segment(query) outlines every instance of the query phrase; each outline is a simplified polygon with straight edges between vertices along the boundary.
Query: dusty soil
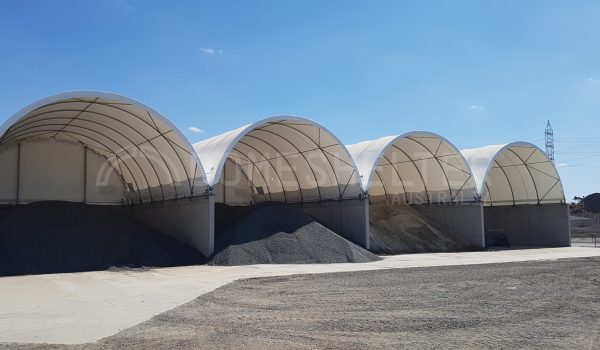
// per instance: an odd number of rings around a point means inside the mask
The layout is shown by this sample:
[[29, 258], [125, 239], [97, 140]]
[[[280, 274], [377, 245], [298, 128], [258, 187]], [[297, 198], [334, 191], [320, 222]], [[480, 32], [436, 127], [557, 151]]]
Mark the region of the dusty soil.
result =
[[506, 348], [554, 349], [559, 348], [591, 349], [600, 347], [600, 258], [579, 259], [538, 262], [405, 269], [251, 279], [230, 284], [96, 343], [76, 346], [17, 344], [2, 344], [0, 348], [21, 349], [29, 348], [46, 349], [62, 348], [79, 349], [159, 349], [234, 348], [257, 349], [326, 348], [353, 349], [390, 348], [453, 348], [457, 349]]

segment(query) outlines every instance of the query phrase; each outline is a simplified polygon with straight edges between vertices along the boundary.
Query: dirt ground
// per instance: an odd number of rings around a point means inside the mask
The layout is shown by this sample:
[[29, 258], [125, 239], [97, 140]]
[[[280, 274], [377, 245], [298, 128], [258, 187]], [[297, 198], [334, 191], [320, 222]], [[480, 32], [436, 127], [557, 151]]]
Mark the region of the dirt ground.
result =
[[21, 349], [29, 348], [48, 349], [62, 348], [83, 349], [153, 349], [240, 348], [251, 349], [328, 348], [354, 349], [377, 348], [528, 348], [536, 349], [563, 348], [600, 348], [600, 257], [556, 261], [403, 269], [249, 279], [230, 284], [96, 343], [69, 347], [63, 346], [23, 344], [1, 344], [0, 348]]

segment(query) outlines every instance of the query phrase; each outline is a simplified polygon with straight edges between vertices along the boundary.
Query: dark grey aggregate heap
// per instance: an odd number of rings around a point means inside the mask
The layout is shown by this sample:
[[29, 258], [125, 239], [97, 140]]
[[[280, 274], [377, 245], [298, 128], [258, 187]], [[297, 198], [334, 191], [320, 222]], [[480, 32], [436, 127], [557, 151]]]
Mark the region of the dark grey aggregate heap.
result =
[[[217, 207], [217, 211], [226, 211], [228, 215], [217, 214], [217, 231], [222, 227], [226, 227], [224, 232], [217, 233], [216, 240], [216, 252], [207, 264], [214, 265], [233, 265], [266, 264], [270, 263], [283, 264], [368, 262], [379, 260], [378, 256], [356, 245], [333, 232], [319, 223], [313, 218], [307, 215], [298, 206], [277, 204], [260, 205], [255, 208], [239, 208], [223, 206]], [[232, 225], [226, 225], [224, 219], [228, 216], [239, 221]], [[245, 211], [241, 215], [238, 211]]]
[[127, 267], [131, 268], [176, 266], [202, 263], [205, 259], [198, 251], [179, 242], [167, 235], [148, 227], [120, 210], [112, 207], [69, 202], [47, 201], [0, 209], [0, 276], [104, 270], [113, 267]]

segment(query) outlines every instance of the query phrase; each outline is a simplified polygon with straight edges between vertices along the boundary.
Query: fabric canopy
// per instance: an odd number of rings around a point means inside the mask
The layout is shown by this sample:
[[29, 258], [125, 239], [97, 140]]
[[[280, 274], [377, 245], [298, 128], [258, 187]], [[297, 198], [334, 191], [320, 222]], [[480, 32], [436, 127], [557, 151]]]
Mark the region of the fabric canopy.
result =
[[323, 200], [357, 198], [361, 195], [360, 181], [354, 162], [343, 144], [330, 132], [322, 126], [307, 119], [295, 117], [272, 117], [196, 143], [194, 147], [206, 171], [208, 184], [214, 186], [223, 180], [223, 174], [226, 163], [232, 162], [236, 168], [241, 170], [255, 194], [259, 193], [267, 200], [288, 202], [318, 201]]
[[379, 200], [396, 200], [410, 204], [472, 202], [477, 198], [476, 185], [469, 167], [459, 151], [447, 140], [437, 134], [426, 132], [411, 132], [402, 135], [384, 137], [377, 140], [367, 141], [348, 146], [349, 151], [354, 158], [362, 178], [362, 186], [369, 194], [370, 201]]
[[175, 198], [189, 197], [206, 192], [206, 183], [203, 170], [191, 145], [175, 126], [153, 109], [129, 98], [109, 93], [90, 91], [82, 91], [55, 95], [34, 103], [18, 112], [0, 127], [0, 148], [19, 143], [40, 140], [55, 140], [79, 143], [105, 158], [119, 175], [132, 202], [152, 202]]
[[491, 206], [503, 205], [534, 204], [538, 205], [546, 203], [564, 203], [565, 199], [561, 180], [555, 167], [543, 151], [533, 144], [524, 142], [516, 142], [503, 145], [492, 145], [475, 149], [466, 149], [462, 151], [472, 170], [478, 187], [478, 191], [485, 205]]

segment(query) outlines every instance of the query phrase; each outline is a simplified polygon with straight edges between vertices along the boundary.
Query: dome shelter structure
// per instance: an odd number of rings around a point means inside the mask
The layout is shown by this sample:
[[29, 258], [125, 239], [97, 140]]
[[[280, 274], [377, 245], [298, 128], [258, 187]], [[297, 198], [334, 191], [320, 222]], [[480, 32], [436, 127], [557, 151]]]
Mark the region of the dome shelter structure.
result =
[[507, 245], [515, 247], [524, 246], [570, 246], [570, 231], [568, 205], [566, 203], [562, 185], [557, 169], [543, 151], [533, 144], [525, 142], [514, 142], [508, 144], [494, 145], [473, 149], [461, 150], [473, 172], [477, 185], [477, 189], [484, 208], [484, 221], [486, 242], [486, 246]]
[[[63, 201], [116, 207], [156, 230], [168, 234], [210, 256], [215, 251], [215, 231], [221, 212], [271, 203], [299, 208], [328, 229], [365, 248], [370, 248], [372, 235], [370, 221], [374, 214], [386, 216], [386, 210], [401, 208], [419, 217], [421, 228], [430, 223], [463, 247], [508, 246], [568, 246], [570, 242], [568, 211], [560, 178], [555, 167], [541, 149], [531, 143], [517, 142], [460, 151], [448, 140], [431, 132], [417, 131], [346, 146], [327, 128], [309, 119], [290, 116], [270, 117], [196, 143], [192, 145], [169, 120], [148, 106], [124, 96], [99, 91], [74, 91], [51, 96], [23, 108], [0, 126], [0, 208], [43, 201]], [[404, 228], [407, 238], [412, 234], [399, 222], [388, 224], [391, 231]]]
[[116, 94], [94, 91], [74, 91], [51, 96], [25, 107], [0, 126], [0, 161], [2, 165], [0, 176], [0, 205], [16, 205], [49, 200], [120, 206], [141, 221], [198, 249], [205, 255], [211, 253], [209, 209], [211, 209], [204, 172], [192, 146], [174, 125], [158, 112], [139, 102]]
[[284, 203], [288, 205], [300, 206], [305, 212], [336, 233], [362, 246], [367, 247], [367, 225], [359, 175], [352, 158], [340, 140], [324, 127], [308, 119], [296, 117], [283, 116], [267, 118], [194, 144], [198, 156], [206, 171], [207, 182], [215, 196], [215, 203], [231, 206], [247, 206], [268, 202]]
[[[368, 194], [368, 209], [371, 217], [384, 206], [386, 211], [407, 206], [415, 210], [444, 230], [452, 239], [463, 246], [483, 247], [481, 208], [477, 200], [476, 184], [469, 167], [459, 150], [449, 140], [430, 132], [416, 131], [394, 136], [389, 136], [348, 146], [361, 174], [362, 186]], [[388, 222], [392, 225], [401, 225], [401, 223]], [[398, 232], [405, 228], [396, 227]]]

